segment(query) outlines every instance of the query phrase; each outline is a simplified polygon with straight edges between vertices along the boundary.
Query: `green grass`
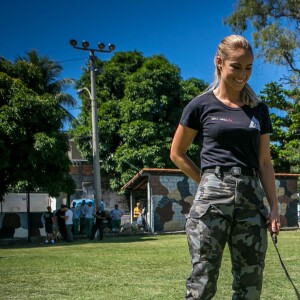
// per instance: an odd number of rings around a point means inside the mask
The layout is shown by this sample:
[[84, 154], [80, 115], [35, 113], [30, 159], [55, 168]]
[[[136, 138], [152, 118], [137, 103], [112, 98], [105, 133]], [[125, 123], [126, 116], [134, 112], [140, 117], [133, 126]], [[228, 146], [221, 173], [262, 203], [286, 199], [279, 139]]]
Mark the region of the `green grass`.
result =
[[[44, 245], [38, 242], [27, 243], [20, 245], [1, 247], [0, 252], [0, 299], [103, 299], [142, 300], [149, 299], [172, 300], [183, 299], [185, 291], [185, 280], [190, 271], [190, 265], [185, 235], [160, 235], [152, 236], [107, 237], [103, 242], [95, 241], [91, 242], [78, 240], [71, 244]], [[296, 299], [292, 287], [285, 277], [274, 248], [270, 239], [267, 255], [262, 300], [275, 300], [279, 299], [290, 300]], [[300, 237], [300, 231], [289, 231], [280, 233], [278, 247], [285, 264], [295, 284], [300, 287], [299, 269], [300, 265], [299, 245]], [[217, 294], [214, 299], [219, 300], [231, 299], [231, 280], [230, 265], [228, 249], [226, 248], [223, 259]]]

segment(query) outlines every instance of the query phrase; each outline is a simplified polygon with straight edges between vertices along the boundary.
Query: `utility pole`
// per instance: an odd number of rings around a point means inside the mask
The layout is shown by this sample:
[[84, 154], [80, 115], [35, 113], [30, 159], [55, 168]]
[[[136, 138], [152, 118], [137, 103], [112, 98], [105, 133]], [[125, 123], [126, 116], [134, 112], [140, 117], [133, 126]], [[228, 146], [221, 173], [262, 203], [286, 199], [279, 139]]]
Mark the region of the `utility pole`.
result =
[[103, 52], [108, 53], [112, 52], [116, 47], [112, 44], [108, 44], [108, 50], [105, 50], [105, 43], [98, 43], [98, 49], [89, 48], [89, 44], [86, 40], [82, 42], [82, 47], [78, 47], [75, 39], [70, 40], [70, 44], [73, 48], [81, 50], [89, 51], [89, 63], [91, 86], [90, 90], [86, 87], [78, 90], [79, 93], [86, 89], [90, 97], [91, 103], [92, 125], [92, 140], [93, 162], [93, 181], [94, 179], [95, 204], [100, 205], [101, 198], [102, 194], [101, 187], [100, 159], [99, 150], [99, 144], [98, 121], [98, 117], [96, 95], [96, 81], [95, 58], [95, 52]]

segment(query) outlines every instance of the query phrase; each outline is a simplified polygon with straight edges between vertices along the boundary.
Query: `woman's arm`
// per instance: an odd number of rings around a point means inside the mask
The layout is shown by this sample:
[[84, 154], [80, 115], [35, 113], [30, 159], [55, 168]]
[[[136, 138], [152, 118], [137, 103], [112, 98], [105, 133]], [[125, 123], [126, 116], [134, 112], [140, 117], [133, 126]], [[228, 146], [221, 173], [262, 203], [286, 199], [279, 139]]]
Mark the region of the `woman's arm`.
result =
[[260, 180], [266, 195], [268, 202], [270, 206], [270, 214], [269, 218], [270, 222], [269, 230], [271, 234], [274, 233], [278, 234], [280, 229], [280, 223], [278, 203], [276, 192], [275, 183], [275, 177], [270, 155], [270, 148], [269, 144], [270, 144], [269, 134], [264, 134], [260, 136], [259, 155], [259, 174]]
[[193, 141], [197, 133], [197, 131], [190, 128], [184, 127], [181, 125], [179, 125], [174, 136], [171, 147], [170, 156], [171, 159], [178, 168], [185, 174], [192, 179], [197, 183], [200, 183], [201, 175], [200, 170], [194, 163], [187, 155], [186, 153]]

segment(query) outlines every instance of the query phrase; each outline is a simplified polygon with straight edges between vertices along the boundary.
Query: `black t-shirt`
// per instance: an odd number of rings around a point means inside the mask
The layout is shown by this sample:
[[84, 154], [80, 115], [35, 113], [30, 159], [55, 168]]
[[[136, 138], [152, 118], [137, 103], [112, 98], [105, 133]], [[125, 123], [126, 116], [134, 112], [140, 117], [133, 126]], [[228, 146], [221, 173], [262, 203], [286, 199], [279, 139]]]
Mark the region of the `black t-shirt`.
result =
[[64, 226], [65, 224], [65, 219], [64, 219], [60, 217], [65, 215], [65, 212], [60, 209], [58, 209], [56, 213], [57, 221], [58, 225], [60, 226]]
[[54, 214], [51, 212], [48, 211], [44, 213], [44, 217], [45, 223], [46, 225], [51, 224], [53, 224], [53, 220]]
[[229, 167], [236, 166], [241, 166], [258, 169], [258, 152], [260, 135], [273, 132], [267, 106], [261, 102], [255, 108], [245, 105], [239, 108], [230, 108], [217, 99], [213, 92], [208, 92], [193, 99], [184, 109], [180, 122], [183, 127], [187, 127], [198, 131], [202, 148], [200, 155], [202, 169], [218, 166], [225, 166]]
[[100, 218], [95, 218], [96, 220], [96, 225], [98, 225], [102, 224], [104, 219], [102, 219], [106, 217], [106, 216], [105, 212], [100, 210], [98, 210], [97, 212], [96, 210], [96, 214], [98, 217], [102, 217]]

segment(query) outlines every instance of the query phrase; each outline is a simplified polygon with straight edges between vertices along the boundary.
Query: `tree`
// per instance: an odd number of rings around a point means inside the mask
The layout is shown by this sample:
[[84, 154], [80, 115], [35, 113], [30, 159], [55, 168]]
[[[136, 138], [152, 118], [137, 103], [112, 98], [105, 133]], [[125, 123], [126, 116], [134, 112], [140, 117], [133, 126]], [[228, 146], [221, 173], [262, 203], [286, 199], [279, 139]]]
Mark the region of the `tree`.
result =
[[300, 133], [299, 129], [300, 127], [300, 90], [296, 88], [292, 90], [287, 90], [282, 86], [284, 85], [272, 82], [265, 86], [260, 95], [262, 99], [268, 106], [273, 108], [273, 112], [271, 114], [270, 113], [273, 127], [273, 132], [271, 135], [271, 153], [274, 164], [274, 167], [277, 172], [293, 172], [295, 173], [300, 172], [300, 139], [299, 141]]
[[300, 4], [299, 0], [238, 0], [235, 7], [235, 11], [228, 17], [224, 20], [226, 24], [230, 25], [235, 32], [242, 33], [248, 28], [250, 23], [254, 31], [252, 35], [254, 40], [254, 46], [259, 49], [258, 55], [266, 62], [289, 67], [288, 76], [282, 78], [286, 88], [281, 84], [271, 83], [266, 85], [262, 93], [262, 98], [276, 114], [271, 115], [273, 123], [274, 132], [271, 136], [272, 146], [272, 155], [275, 171], [283, 170], [287, 172], [299, 172], [300, 167], [299, 146], [299, 130], [300, 126], [299, 107], [299, 99], [300, 67], [299, 63], [300, 53]]
[[250, 22], [254, 30], [253, 34], [254, 46], [259, 48], [258, 56], [262, 58], [265, 62], [274, 63], [278, 65], [287, 65], [290, 69], [290, 74], [288, 81], [295, 86], [299, 85], [300, 73], [300, 67], [299, 63], [300, 53], [300, 4], [299, 0], [238, 0], [235, 7], [235, 11], [228, 17], [224, 21], [236, 32], [243, 33], [248, 27]]
[[[111, 179], [111, 187], [117, 190], [133, 176], [141, 168], [158, 168], [175, 167], [169, 158], [170, 143], [178, 123], [184, 105], [196, 95], [203, 91], [206, 85], [203, 81], [195, 79], [182, 80], [179, 68], [168, 62], [166, 58], [160, 55], [156, 55], [147, 58], [143, 57], [141, 53], [135, 52], [116, 53], [109, 61], [104, 62], [97, 60], [97, 68], [102, 68], [103, 72], [97, 75], [97, 92], [100, 144], [100, 157], [103, 162], [101, 166]], [[79, 124], [75, 126], [73, 133], [82, 153], [87, 158], [91, 159], [91, 150], [89, 145], [91, 122], [88, 95], [84, 95], [82, 112], [79, 117]], [[84, 74], [77, 84], [78, 87], [89, 86], [88, 76]], [[192, 156], [199, 162], [199, 153], [196, 153], [194, 146], [191, 151]]]
[[74, 84], [74, 80], [70, 78], [59, 78], [63, 69], [61, 65], [45, 56], [40, 56], [36, 50], [27, 51], [25, 57], [18, 56], [15, 62], [13, 69], [16, 77], [21, 79], [26, 85], [30, 89], [34, 90], [39, 95], [50, 94], [57, 98], [61, 106], [65, 110], [66, 116], [68, 121], [72, 121], [74, 118], [67, 110], [68, 107], [74, 107], [77, 101], [69, 94], [64, 92], [67, 88]]
[[[130, 74], [134, 72], [142, 65], [144, 58], [140, 52], [135, 51], [131, 52], [117, 53], [107, 62], [96, 59], [95, 63], [95, 67], [98, 71], [97, 72], [96, 96], [98, 104], [98, 122], [100, 141], [100, 157], [103, 162], [101, 167], [108, 172], [112, 171], [111, 164], [112, 154], [121, 142], [118, 132], [121, 120], [119, 105], [121, 100], [124, 96], [126, 79]], [[83, 157], [91, 161], [92, 159], [92, 151], [91, 114], [90, 99], [88, 93], [81, 93], [80, 96], [82, 100], [82, 109], [76, 121], [73, 125], [76, 129], [71, 132]], [[84, 72], [76, 85], [77, 88], [90, 87], [90, 76], [89, 72]]]
[[71, 193], [74, 189], [74, 183], [69, 173], [69, 167], [70, 161], [67, 155], [68, 147], [68, 140], [66, 135], [60, 131], [67, 116], [65, 111], [61, 106], [60, 98], [49, 94], [48, 92], [38, 94], [34, 89], [38, 89], [34, 84], [41, 74], [38, 67], [30, 63], [18, 61], [14, 64], [11, 63], [2, 58], [0, 61], [0, 156], [5, 159], [0, 165], [0, 200], [7, 191], [13, 190], [18, 186], [24, 187], [24, 185], [30, 186], [34, 190], [39, 190], [46, 191], [51, 195], [56, 196], [61, 192]]

